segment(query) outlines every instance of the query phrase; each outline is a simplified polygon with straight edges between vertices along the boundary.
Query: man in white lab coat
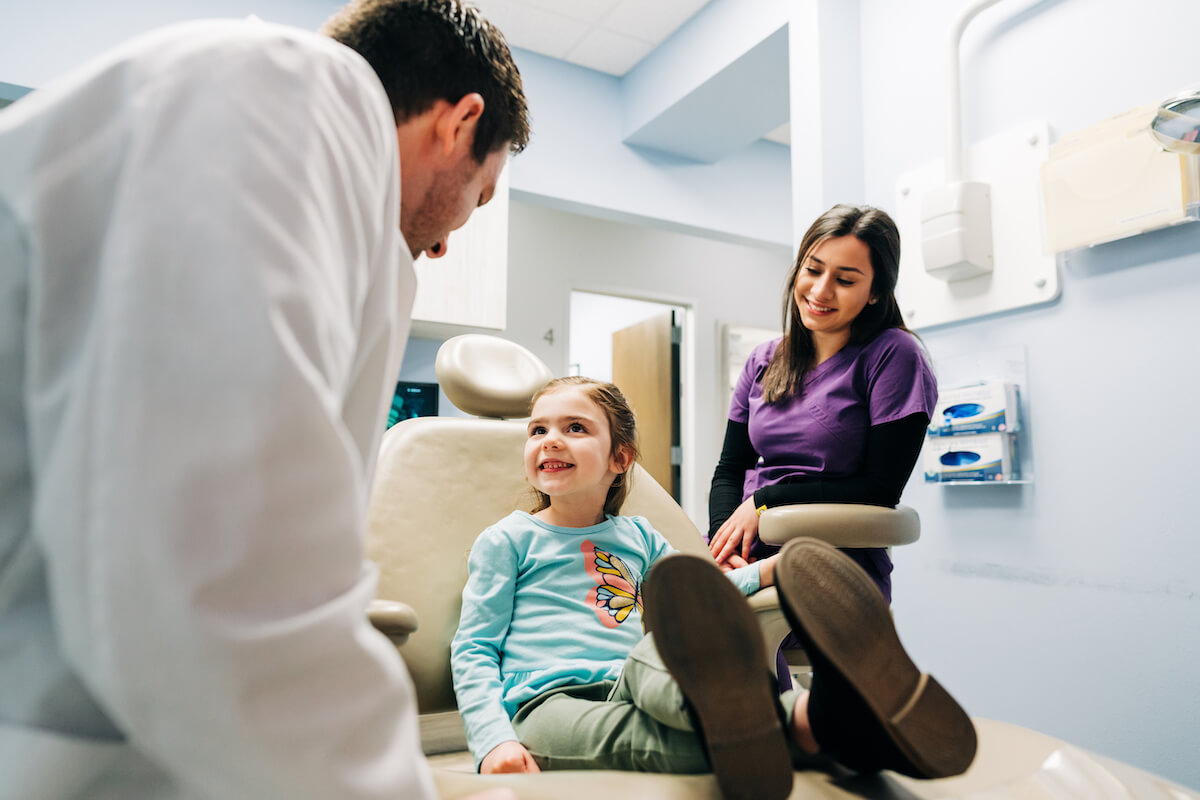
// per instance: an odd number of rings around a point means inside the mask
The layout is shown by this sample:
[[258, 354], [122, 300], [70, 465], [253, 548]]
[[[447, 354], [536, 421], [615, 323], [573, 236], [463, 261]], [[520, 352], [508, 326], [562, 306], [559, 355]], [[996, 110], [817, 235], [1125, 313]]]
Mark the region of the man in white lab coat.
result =
[[507, 155], [524, 147], [530, 131], [520, 78], [500, 33], [456, 0], [363, 0], [340, 13], [321, 36], [251, 20], [192, 23], [147, 33], [0, 112], [0, 798], [425, 798], [435, 793], [419, 748], [412, 685], [396, 651], [364, 621], [375, 576], [363, 559], [364, 519], [372, 468], [407, 333], [414, 290], [412, 256], [445, 253], [448, 234], [490, 197]]

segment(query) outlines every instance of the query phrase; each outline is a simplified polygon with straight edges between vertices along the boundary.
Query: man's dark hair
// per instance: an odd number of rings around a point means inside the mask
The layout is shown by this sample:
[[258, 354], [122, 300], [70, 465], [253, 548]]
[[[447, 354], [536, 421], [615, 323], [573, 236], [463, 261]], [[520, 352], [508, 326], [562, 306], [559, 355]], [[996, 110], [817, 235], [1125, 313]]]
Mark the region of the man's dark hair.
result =
[[361, 54], [373, 67], [387, 92], [397, 124], [428, 110], [439, 99], [455, 103], [469, 93], [478, 92], [486, 104], [476, 127], [472, 153], [478, 163], [507, 143], [515, 154], [526, 147], [531, 132], [521, 78], [503, 35], [473, 7], [458, 0], [353, 0], [324, 25], [322, 32]]

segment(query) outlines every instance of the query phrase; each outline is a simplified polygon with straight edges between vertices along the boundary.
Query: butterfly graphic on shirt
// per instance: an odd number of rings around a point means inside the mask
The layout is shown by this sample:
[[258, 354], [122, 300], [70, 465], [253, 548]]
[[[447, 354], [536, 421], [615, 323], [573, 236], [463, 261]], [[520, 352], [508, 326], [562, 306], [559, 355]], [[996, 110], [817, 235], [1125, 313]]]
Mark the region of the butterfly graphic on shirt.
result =
[[586, 539], [580, 547], [585, 557], [586, 570], [596, 583], [587, 596], [601, 623], [609, 628], [615, 628], [627, 619], [636, 608], [640, 618], [642, 610], [641, 582], [623, 559], [616, 555], [599, 549]]

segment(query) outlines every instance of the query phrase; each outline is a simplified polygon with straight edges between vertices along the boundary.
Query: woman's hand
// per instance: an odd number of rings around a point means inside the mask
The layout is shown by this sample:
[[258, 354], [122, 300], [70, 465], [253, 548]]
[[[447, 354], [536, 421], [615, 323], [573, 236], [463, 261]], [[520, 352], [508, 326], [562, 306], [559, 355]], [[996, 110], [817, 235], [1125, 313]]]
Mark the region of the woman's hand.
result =
[[483, 758], [480, 768], [481, 774], [511, 773], [538, 773], [540, 769], [527, 749], [517, 741], [506, 741], [496, 746]]
[[710, 550], [718, 564], [722, 564], [732, 555], [737, 554], [746, 563], [750, 562], [750, 550], [758, 536], [759, 519], [754, 503], [753, 494], [741, 504], [734, 511], [720, 527], [710, 541]]

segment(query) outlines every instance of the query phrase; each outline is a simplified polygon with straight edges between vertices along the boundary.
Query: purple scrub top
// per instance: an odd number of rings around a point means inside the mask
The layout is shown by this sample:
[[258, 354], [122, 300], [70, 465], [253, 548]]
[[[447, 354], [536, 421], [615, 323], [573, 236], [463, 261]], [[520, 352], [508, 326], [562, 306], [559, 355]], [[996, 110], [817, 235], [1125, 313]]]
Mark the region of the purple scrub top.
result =
[[[734, 392], [729, 419], [747, 424], [750, 441], [762, 460], [746, 472], [743, 501], [761, 487], [784, 482], [803, 481], [806, 477], [837, 478], [854, 475], [861, 467], [869, 427], [895, 421], [919, 412], [931, 416], [937, 399], [936, 378], [915, 336], [894, 327], [883, 331], [866, 344], [850, 344], [806, 374], [799, 395], [769, 406], [763, 401], [761, 379], [780, 338], [764, 343], [751, 352]], [[884, 549], [877, 551], [847, 551], [870, 572], [890, 600], [890, 561]]]

